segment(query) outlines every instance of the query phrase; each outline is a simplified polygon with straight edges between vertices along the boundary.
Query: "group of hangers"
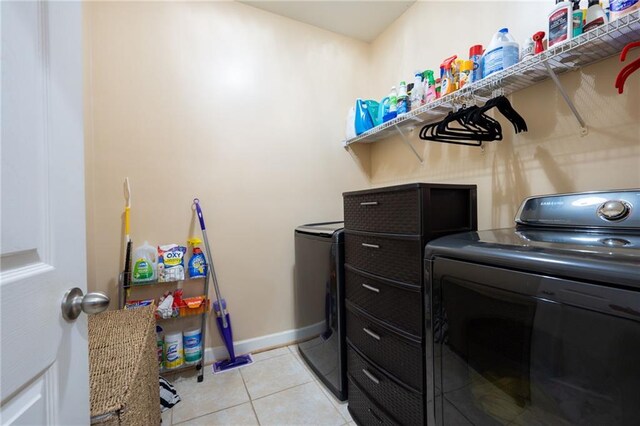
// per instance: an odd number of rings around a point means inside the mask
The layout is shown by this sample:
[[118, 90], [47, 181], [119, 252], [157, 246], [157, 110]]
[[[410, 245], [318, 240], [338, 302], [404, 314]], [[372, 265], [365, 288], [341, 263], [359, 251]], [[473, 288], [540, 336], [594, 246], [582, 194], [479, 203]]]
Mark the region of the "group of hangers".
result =
[[[636, 59], [624, 67], [619, 73], [617, 77], [615, 82], [615, 86], [618, 90], [619, 95], [623, 93], [624, 85], [627, 78], [634, 72], [640, 68], [640, 59]], [[640, 41], [627, 44], [622, 51], [620, 57], [621, 62], [625, 61], [628, 51], [636, 47], [640, 47]]]
[[501, 123], [484, 113], [496, 107], [499, 112], [513, 124], [516, 133], [527, 131], [527, 125], [525, 121], [513, 108], [506, 96], [499, 96], [489, 100], [482, 106], [463, 106], [460, 110], [449, 113], [443, 120], [425, 125], [421, 130], [419, 136], [423, 140], [463, 145], [481, 146], [483, 142], [503, 140]]

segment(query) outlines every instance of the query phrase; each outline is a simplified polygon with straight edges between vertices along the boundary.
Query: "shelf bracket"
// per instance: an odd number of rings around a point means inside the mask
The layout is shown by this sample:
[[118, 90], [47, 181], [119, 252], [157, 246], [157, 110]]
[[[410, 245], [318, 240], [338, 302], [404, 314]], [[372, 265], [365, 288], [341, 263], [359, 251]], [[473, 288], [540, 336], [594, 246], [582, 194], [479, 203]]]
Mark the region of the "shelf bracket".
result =
[[581, 136], [584, 136], [588, 134], [588, 129], [582, 117], [569, 97], [565, 91], [557, 76], [547, 61], [543, 61], [544, 65], [551, 79], [552, 79], [560, 93], [571, 110], [576, 118], [581, 128]]
[[403, 141], [410, 149], [420, 162], [421, 163], [425, 162], [424, 161], [423, 159], [415, 149], [413, 146], [404, 134], [401, 129], [397, 124], [394, 124], [394, 126], [397, 131], [400, 135]]

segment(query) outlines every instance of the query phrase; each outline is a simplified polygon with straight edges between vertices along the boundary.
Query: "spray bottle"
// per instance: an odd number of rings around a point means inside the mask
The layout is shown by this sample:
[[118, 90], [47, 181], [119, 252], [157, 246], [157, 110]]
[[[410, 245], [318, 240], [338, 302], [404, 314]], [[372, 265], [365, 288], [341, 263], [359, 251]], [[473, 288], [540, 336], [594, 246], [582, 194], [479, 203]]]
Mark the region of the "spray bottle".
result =
[[423, 77], [422, 72], [416, 71], [414, 75], [414, 82], [413, 87], [411, 93], [411, 98], [410, 102], [411, 106], [411, 110], [417, 109], [424, 104], [424, 90]]
[[192, 238], [188, 240], [188, 244], [192, 247], [192, 255], [188, 263], [188, 272], [190, 278], [199, 278], [206, 277], [207, 271], [206, 259], [202, 251], [199, 246], [202, 242], [199, 238]]
[[453, 70], [454, 62], [458, 55], [454, 55], [446, 59], [445, 59], [441, 65], [441, 96], [444, 96], [448, 94], [452, 93], [456, 90], [455, 79], [454, 81]]
[[425, 98], [425, 103], [429, 103], [435, 101], [437, 98], [436, 87], [436, 83], [434, 77], [434, 71], [430, 70], [426, 70], [423, 74], [426, 82], [426, 86], [424, 98]]

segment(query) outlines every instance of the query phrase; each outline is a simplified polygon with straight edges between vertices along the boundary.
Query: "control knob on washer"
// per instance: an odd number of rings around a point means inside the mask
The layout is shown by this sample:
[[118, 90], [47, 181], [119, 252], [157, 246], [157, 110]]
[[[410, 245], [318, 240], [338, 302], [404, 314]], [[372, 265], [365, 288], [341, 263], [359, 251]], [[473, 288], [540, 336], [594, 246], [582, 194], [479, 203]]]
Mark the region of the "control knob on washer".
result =
[[629, 215], [630, 211], [630, 206], [623, 201], [617, 200], [609, 200], [601, 205], [598, 209], [598, 215], [603, 219], [609, 221], [617, 221], [625, 219]]

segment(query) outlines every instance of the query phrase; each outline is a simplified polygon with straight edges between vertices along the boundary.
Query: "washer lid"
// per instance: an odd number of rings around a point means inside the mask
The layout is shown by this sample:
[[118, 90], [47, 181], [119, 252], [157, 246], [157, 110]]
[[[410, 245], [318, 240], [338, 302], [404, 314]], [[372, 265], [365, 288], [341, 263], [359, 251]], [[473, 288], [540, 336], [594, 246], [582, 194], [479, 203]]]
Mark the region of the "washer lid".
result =
[[332, 222], [309, 224], [303, 225], [296, 228], [296, 232], [298, 232], [328, 237], [332, 237], [334, 233], [344, 228], [344, 222], [340, 221], [341, 222]]

